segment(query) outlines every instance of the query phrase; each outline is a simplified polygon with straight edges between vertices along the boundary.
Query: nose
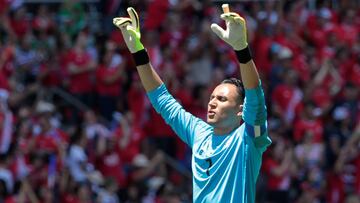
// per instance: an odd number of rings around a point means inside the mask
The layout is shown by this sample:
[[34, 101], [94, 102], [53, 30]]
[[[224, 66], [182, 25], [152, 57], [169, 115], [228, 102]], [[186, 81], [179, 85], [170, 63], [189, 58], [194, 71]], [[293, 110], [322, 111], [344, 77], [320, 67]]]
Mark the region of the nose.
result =
[[212, 109], [216, 108], [216, 104], [215, 99], [211, 99], [208, 104], [208, 106]]

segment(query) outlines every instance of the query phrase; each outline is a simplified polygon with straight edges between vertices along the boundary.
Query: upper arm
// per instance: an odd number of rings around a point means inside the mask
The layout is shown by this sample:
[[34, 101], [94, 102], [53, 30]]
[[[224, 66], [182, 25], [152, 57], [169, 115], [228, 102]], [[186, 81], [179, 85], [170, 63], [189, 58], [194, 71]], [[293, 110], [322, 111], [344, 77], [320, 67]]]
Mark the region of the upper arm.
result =
[[246, 89], [245, 92], [244, 106], [243, 115], [243, 119], [245, 123], [245, 130], [248, 136], [253, 137], [255, 146], [262, 149], [263, 152], [270, 143], [271, 143], [271, 139], [268, 137], [267, 122], [266, 123], [267, 117], [266, 106], [265, 104], [264, 93], [261, 86], [261, 82], [259, 80], [259, 84], [256, 88], [250, 89]]
[[261, 86], [261, 82], [259, 80], [259, 85], [255, 88], [249, 89], [245, 89], [244, 109], [243, 110], [243, 119], [247, 124], [254, 125], [263, 125], [266, 123], [267, 115], [265, 101], [264, 94], [263, 90]]
[[152, 104], [155, 109], [164, 119], [167, 124], [169, 124], [179, 137], [187, 144], [192, 147], [195, 141], [195, 140], [199, 138], [194, 136], [200, 136], [205, 131], [209, 129], [209, 125], [200, 119], [185, 111], [181, 105], [177, 102], [167, 90], [164, 84], [148, 93], [149, 98]]
[[241, 77], [245, 89], [251, 89], [256, 88], [259, 84], [259, 75], [257, 71], [256, 66], [253, 60], [251, 60], [245, 64], [239, 63], [240, 67]]
[[266, 150], [266, 149], [272, 142], [269, 136], [268, 135], [267, 123], [266, 123], [263, 125], [251, 125], [245, 122], [245, 132], [253, 141], [255, 147], [262, 153]]

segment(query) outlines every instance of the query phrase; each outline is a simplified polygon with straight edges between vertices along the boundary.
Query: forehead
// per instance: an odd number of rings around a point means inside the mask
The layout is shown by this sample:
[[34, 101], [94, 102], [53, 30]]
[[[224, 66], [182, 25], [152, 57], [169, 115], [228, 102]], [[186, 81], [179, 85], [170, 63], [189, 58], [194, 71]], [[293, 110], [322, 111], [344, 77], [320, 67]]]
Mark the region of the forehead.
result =
[[236, 98], [239, 96], [237, 92], [237, 89], [235, 85], [231, 84], [220, 84], [213, 90], [212, 95], [213, 96], [225, 96], [231, 98], [231, 97]]

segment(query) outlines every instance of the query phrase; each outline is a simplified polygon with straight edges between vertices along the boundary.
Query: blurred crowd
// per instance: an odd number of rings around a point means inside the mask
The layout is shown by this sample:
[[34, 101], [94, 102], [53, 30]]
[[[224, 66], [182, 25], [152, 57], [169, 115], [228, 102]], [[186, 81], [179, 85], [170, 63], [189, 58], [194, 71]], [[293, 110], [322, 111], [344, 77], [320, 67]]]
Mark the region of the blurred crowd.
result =
[[[127, 15], [126, 8], [132, 5], [138, 12], [141, 20], [142, 40], [149, 53], [152, 64], [162, 77], [170, 91], [186, 110], [205, 120], [210, 92], [225, 77], [239, 77], [239, 68], [233, 50], [210, 31], [210, 23], [224, 24], [220, 18], [221, 5], [210, 0], [108, 0], [87, 2], [76, 0], [42, 3], [31, 3], [20, 0], [0, 0], [0, 202], [10, 203], [15, 202], [111, 203], [124, 202], [191, 202], [191, 175], [186, 175], [190, 168], [191, 150], [181, 142], [151, 107], [137, 75], [134, 63], [124, 43], [120, 32], [112, 24], [112, 17]], [[282, 0], [278, 1], [245, 1], [230, 4], [231, 10], [239, 13], [246, 18], [252, 53], [260, 73], [267, 101], [269, 135], [274, 142], [264, 154], [262, 169], [257, 186], [257, 202], [295, 202], [302, 203], [325, 202], [334, 203], [360, 203], [360, 2], [356, 0]]]

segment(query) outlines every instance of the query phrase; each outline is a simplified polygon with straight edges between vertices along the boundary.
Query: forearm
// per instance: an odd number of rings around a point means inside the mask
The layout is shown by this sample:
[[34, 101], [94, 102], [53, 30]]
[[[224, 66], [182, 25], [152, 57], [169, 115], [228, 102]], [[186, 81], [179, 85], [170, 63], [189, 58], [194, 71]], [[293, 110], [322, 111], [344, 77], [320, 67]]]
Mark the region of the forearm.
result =
[[139, 74], [141, 81], [147, 93], [155, 89], [160, 86], [163, 82], [159, 76], [155, 71], [151, 65], [150, 63], [142, 65], [136, 67]]
[[313, 83], [316, 85], [318, 85], [322, 83], [329, 71], [329, 67], [327, 63], [328, 62], [324, 62], [321, 67], [319, 71], [316, 74], [313, 80]]
[[83, 73], [88, 71], [87, 68], [82, 68], [75, 66], [77, 65], [71, 64], [69, 66], [69, 74], [71, 75], [75, 75]]
[[251, 89], [256, 88], [259, 84], [259, 75], [254, 62], [253, 60], [248, 61], [250, 62], [244, 63], [239, 63], [240, 66], [241, 78], [242, 81], [245, 89]]
[[116, 83], [119, 78], [121, 78], [121, 75], [117, 73], [110, 75], [104, 78], [104, 80], [103, 80], [105, 84], [111, 84]]
[[79, 74], [87, 72], [89, 72], [93, 71], [96, 67], [96, 66], [93, 62], [89, 62], [91, 63], [81, 66], [77, 66], [74, 64], [70, 64], [69, 71], [70, 74], [73, 75]]
[[137, 70], [140, 77], [142, 83], [147, 93], [155, 89], [160, 86], [163, 82], [160, 77], [153, 68], [149, 60], [148, 54], [147, 53], [145, 49], [144, 49], [132, 54], [135, 62], [136, 64]]
[[126, 80], [126, 74], [124, 74], [125, 64], [125, 60], [122, 60], [122, 63], [117, 67], [117, 71], [113, 74], [107, 77], [106, 77], [104, 82], [107, 84], [112, 84], [119, 81], [116, 81], [119, 79]]

